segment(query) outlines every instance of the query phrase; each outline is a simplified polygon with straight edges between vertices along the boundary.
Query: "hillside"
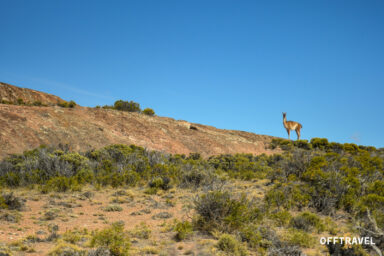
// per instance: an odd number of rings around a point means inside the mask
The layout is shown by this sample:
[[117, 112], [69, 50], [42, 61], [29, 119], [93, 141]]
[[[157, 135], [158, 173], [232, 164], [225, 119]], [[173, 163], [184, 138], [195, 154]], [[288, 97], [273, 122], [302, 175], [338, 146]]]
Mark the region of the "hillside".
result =
[[[0, 255], [121, 255], [211, 255], [258, 256], [303, 255], [358, 256], [381, 255], [384, 250], [384, 149], [347, 143], [330, 142], [325, 138], [295, 141], [238, 131], [221, 130], [213, 127], [166, 118], [115, 110], [119, 107], [133, 106], [128, 101], [101, 108], [88, 108], [69, 103], [49, 106], [30, 104], [24, 100], [0, 105], [0, 185]], [[168, 154], [197, 152], [210, 158], [194, 154], [188, 156]], [[336, 237], [345, 241], [321, 242]], [[5, 157], [7, 154], [32, 149], [23, 153]], [[356, 242], [361, 238], [369, 238], [369, 242]], [[44, 143], [53, 147], [36, 147]], [[255, 154], [233, 154], [242, 152]]]
[[100, 108], [92, 108], [76, 106], [75, 108], [63, 108], [54, 104], [63, 100], [59, 97], [32, 90], [20, 88], [1, 83], [0, 90], [0, 96], [8, 101], [14, 102], [21, 98], [25, 103], [39, 101], [49, 106], [40, 106], [0, 104], [0, 155], [0, 159], [11, 153], [21, 153], [26, 150], [36, 148], [42, 144], [55, 146], [62, 145], [68, 145], [71, 150], [84, 151], [112, 144], [133, 144], [155, 150], [171, 153], [188, 154], [192, 152], [198, 152], [206, 156], [210, 155], [239, 153], [268, 154], [274, 152], [266, 148], [273, 137], [240, 131], [218, 129], [210, 126], [195, 124], [164, 117], [153, 117], [140, 114]]

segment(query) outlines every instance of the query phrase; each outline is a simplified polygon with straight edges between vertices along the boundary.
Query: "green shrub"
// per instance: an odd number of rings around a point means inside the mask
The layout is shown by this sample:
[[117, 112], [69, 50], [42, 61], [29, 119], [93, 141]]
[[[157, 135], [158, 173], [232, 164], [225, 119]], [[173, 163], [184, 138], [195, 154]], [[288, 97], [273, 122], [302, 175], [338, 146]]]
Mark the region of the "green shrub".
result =
[[334, 243], [330, 243], [326, 245], [330, 255], [336, 255], [359, 256], [367, 256], [371, 255], [369, 254], [363, 249], [361, 245], [352, 245], [351, 247], [344, 245], [346, 244]]
[[149, 116], [154, 116], [155, 114], [154, 110], [150, 108], [147, 108], [143, 110], [142, 113]]
[[191, 168], [182, 168], [181, 171], [180, 183], [180, 187], [185, 188], [196, 188], [202, 186], [211, 184], [218, 179], [217, 178], [217, 177], [213, 171], [212, 168], [205, 169], [204, 167], [200, 166], [194, 166]]
[[315, 241], [314, 237], [313, 237], [304, 231], [300, 230], [290, 229], [288, 233], [286, 235], [285, 240], [291, 245], [295, 245], [306, 248], [311, 248], [315, 242]]
[[192, 152], [194, 153], [190, 153], [188, 157], [187, 158], [187, 159], [196, 160], [201, 160], [201, 154], [196, 152]]
[[87, 252], [79, 247], [75, 245], [68, 243], [61, 242], [47, 255], [52, 256], [57, 256], [70, 255], [83, 256], [87, 255]]
[[151, 229], [144, 223], [140, 223], [140, 225], [136, 225], [134, 229], [129, 232], [133, 237], [141, 239], [149, 239], [151, 234]]
[[279, 147], [283, 150], [288, 151], [292, 149], [294, 145], [292, 141], [290, 140], [279, 138], [274, 138], [273, 140], [272, 138], [271, 145], [272, 149], [276, 149], [274, 148]]
[[59, 106], [65, 108], [75, 108], [73, 107], [77, 106], [76, 102], [72, 100], [68, 102], [66, 101], [60, 102], [56, 104]]
[[0, 209], [7, 209], [8, 207], [8, 206], [5, 201], [4, 197], [1, 195], [0, 196]]
[[61, 107], [66, 108], [68, 107], [68, 102], [64, 101], [65, 102], [60, 102], [56, 104]]
[[70, 108], [73, 108], [77, 105], [76, 102], [75, 103], [72, 99], [68, 104], [69, 109]]
[[177, 241], [179, 241], [183, 240], [189, 236], [193, 231], [193, 227], [191, 223], [187, 221], [182, 221], [184, 222], [179, 222], [175, 225], [174, 230], [176, 233], [175, 237]]
[[295, 141], [293, 142], [295, 147], [297, 147], [303, 149], [308, 150], [312, 149], [312, 144], [308, 143], [308, 141], [306, 140], [297, 140], [299, 141]]
[[339, 143], [331, 142], [333, 143], [330, 143], [328, 147], [329, 147], [330, 150], [337, 153], [341, 153], [344, 149], [343, 145]]
[[18, 98], [17, 100], [17, 104], [20, 105], [24, 105], [25, 104], [22, 98]]
[[24, 210], [25, 206], [25, 200], [19, 197], [15, 196], [13, 192], [9, 192], [11, 193], [4, 193], [1, 195], [0, 196], [0, 209], [18, 210], [19, 211]]
[[78, 230], [76, 229], [71, 231], [67, 231], [61, 235], [63, 236], [61, 237], [63, 241], [73, 244], [76, 244], [84, 239], [86, 239], [88, 235], [88, 231], [86, 229], [82, 230]]
[[350, 154], [355, 154], [359, 152], [360, 151], [359, 147], [355, 144], [351, 143], [345, 143], [343, 147], [343, 149], [347, 152], [352, 153]]
[[320, 232], [324, 231], [324, 225], [321, 220], [316, 214], [308, 212], [304, 212], [299, 215], [295, 217], [292, 218], [290, 222], [290, 226], [294, 227], [294, 228], [303, 230], [307, 232], [308, 232], [315, 228], [318, 232]]
[[55, 177], [51, 178], [43, 188], [43, 191], [48, 191], [46, 192], [53, 191], [60, 192], [64, 192], [68, 191], [71, 187], [71, 179], [63, 176], [58, 176], [60, 177]]
[[283, 208], [287, 210], [294, 208], [301, 209], [309, 204], [311, 197], [308, 192], [311, 189], [302, 184], [298, 183], [293, 183], [288, 183], [283, 184], [279, 183], [277, 184], [265, 194], [264, 200], [269, 208], [277, 207], [277, 209]]
[[35, 101], [31, 104], [34, 106], [42, 106], [43, 105], [41, 101]]
[[148, 185], [150, 186], [148, 187], [159, 189], [168, 190], [170, 187], [170, 179], [167, 177], [156, 177], [151, 180]]
[[241, 239], [241, 241], [246, 242], [250, 248], [257, 248], [261, 246], [263, 237], [262, 236], [258, 231], [258, 227], [254, 224], [248, 224], [250, 225], [246, 225], [239, 230], [239, 235]]
[[85, 169], [88, 168], [88, 158], [79, 154], [80, 153], [68, 153], [66, 154], [60, 155], [60, 160], [64, 161], [72, 165], [73, 172], [75, 172], [83, 168]]
[[310, 142], [313, 148], [315, 149], [326, 150], [328, 148], [329, 144], [327, 139], [325, 138], [312, 138]]
[[138, 103], [131, 101], [128, 102], [128, 101], [119, 100], [114, 103], [114, 109], [123, 111], [134, 112], [141, 112], [140, 106], [139, 103]]
[[217, 243], [216, 247], [220, 250], [228, 254], [228, 255], [239, 256], [244, 256], [248, 255], [248, 253], [244, 246], [233, 236], [228, 234], [225, 234], [221, 235]]
[[229, 192], [213, 191], [196, 197], [194, 204], [194, 208], [199, 217], [195, 220], [195, 224], [198, 229], [209, 232], [215, 229], [225, 232], [230, 232], [243, 226], [257, 218], [258, 216], [254, 214], [255, 208], [251, 206], [249, 202], [244, 195], [239, 197], [234, 197]]
[[108, 248], [113, 255], [118, 256], [124, 256], [129, 255], [128, 253], [131, 244], [129, 238], [127, 234], [124, 230], [124, 225], [120, 222], [115, 222], [110, 227], [94, 233], [90, 243], [91, 247], [99, 246]]
[[124, 209], [120, 206], [115, 204], [111, 204], [107, 206], [102, 210], [109, 212], [112, 212], [119, 211], [119, 212], [123, 210]]
[[378, 180], [370, 184], [367, 190], [367, 192], [372, 194], [376, 194], [380, 196], [384, 197], [384, 180]]
[[276, 226], [281, 227], [286, 227], [290, 222], [292, 218], [292, 216], [289, 211], [285, 210], [284, 210], [271, 214], [270, 218], [275, 222]]

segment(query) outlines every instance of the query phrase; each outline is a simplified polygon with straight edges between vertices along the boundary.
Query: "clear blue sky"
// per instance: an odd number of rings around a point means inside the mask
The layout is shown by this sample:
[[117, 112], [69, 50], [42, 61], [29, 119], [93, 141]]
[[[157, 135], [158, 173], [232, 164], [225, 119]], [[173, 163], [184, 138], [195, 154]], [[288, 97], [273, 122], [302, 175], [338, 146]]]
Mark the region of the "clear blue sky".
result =
[[53, 0], [41, 1], [0, 0], [1, 17], [0, 22], [0, 81], [55, 94], [67, 100], [74, 100], [81, 105], [90, 106], [110, 104], [119, 99], [137, 101], [144, 107], [151, 107], [160, 115], [223, 128], [241, 130], [282, 137], [287, 137], [282, 122], [282, 111], [287, 112], [288, 119], [303, 123], [302, 138], [325, 137], [332, 141], [345, 142], [384, 147], [384, 1], [366, 0], [263, 1], [187, 0], [85, 1]]

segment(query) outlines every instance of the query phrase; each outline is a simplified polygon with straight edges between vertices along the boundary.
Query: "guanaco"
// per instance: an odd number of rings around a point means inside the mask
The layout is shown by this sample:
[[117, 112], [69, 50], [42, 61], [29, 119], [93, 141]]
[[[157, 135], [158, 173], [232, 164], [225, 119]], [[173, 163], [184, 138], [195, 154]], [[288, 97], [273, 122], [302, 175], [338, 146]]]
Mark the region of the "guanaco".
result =
[[295, 130], [297, 135], [297, 140], [300, 140], [300, 131], [303, 126], [299, 123], [294, 121], [287, 121], [286, 118], [286, 114], [287, 113], [283, 112], [283, 124], [285, 128], [287, 131], [288, 135], [288, 139], [290, 139], [290, 130]]

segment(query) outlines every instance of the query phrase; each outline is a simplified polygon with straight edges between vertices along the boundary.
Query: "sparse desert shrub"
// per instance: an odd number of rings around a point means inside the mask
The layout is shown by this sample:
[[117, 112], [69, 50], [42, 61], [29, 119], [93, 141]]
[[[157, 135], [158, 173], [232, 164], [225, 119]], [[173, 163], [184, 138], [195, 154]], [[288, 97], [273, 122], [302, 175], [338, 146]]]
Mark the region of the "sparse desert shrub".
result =
[[292, 218], [292, 216], [289, 211], [285, 210], [284, 210], [271, 214], [270, 218], [275, 222], [276, 226], [281, 227], [286, 227], [290, 222]]
[[152, 219], [168, 219], [172, 217], [173, 215], [171, 213], [167, 212], [160, 212], [152, 216]]
[[324, 226], [324, 230], [329, 232], [330, 234], [336, 236], [339, 231], [338, 227], [339, 227], [332, 219], [332, 218], [328, 216], [328, 217], [325, 218], [323, 222]]
[[222, 235], [221, 235], [216, 245], [217, 248], [222, 251], [229, 255], [238, 256], [244, 256], [248, 255], [248, 253], [245, 247], [233, 236], [229, 234], [224, 234]]
[[273, 138], [275, 139], [272, 139], [271, 144], [272, 149], [276, 149], [274, 148], [279, 147], [283, 150], [288, 151], [292, 149], [293, 149], [294, 144], [293, 143], [291, 140], [277, 138]]
[[350, 154], [355, 154], [359, 152], [360, 151], [359, 147], [355, 144], [351, 143], [346, 143], [343, 145], [343, 149], [347, 152], [352, 153]]
[[133, 237], [141, 239], [149, 239], [151, 234], [151, 229], [144, 223], [140, 223], [140, 225], [136, 225], [134, 229], [129, 231], [129, 232], [131, 235]]
[[69, 178], [61, 176], [59, 177], [57, 177], [51, 178], [43, 188], [47, 191], [65, 192], [69, 190], [71, 186], [71, 182]]
[[264, 198], [265, 202], [266, 202], [268, 207], [271, 208], [277, 207], [278, 209], [283, 208], [287, 210], [294, 208], [301, 209], [309, 204], [311, 198], [308, 192], [309, 188], [303, 184], [297, 183], [284, 183], [286, 184], [277, 183], [272, 189], [268, 191]]
[[13, 255], [11, 251], [8, 247], [4, 245], [0, 245], [0, 255], [8, 256], [12, 256]]
[[66, 108], [68, 107], [68, 102], [64, 101], [65, 102], [60, 102], [56, 104], [61, 107]]
[[193, 227], [191, 223], [187, 221], [183, 221], [177, 223], [174, 228], [174, 231], [176, 231], [176, 235], [175, 236], [176, 240], [179, 241], [186, 239], [193, 231]]
[[256, 248], [260, 247], [262, 238], [261, 234], [258, 231], [258, 226], [254, 224], [249, 224], [251, 225], [246, 225], [239, 230], [239, 235], [241, 239], [241, 241], [246, 242], [250, 248]]
[[330, 243], [326, 245], [330, 256], [368, 256], [370, 255], [366, 252], [364, 250], [361, 246], [357, 246], [355, 245], [351, 247], [346, 247], [339, 243], [333, 244], [335, 243]]
[[146, 108], [141, 112], [144, 114], [150, 116], [154, 116], [155, 114], [154, 110], [150, 108]]
[[138, 183], [140, 179], [140, 175], [138, 173], [131, 170], [127, 171], [125, 171], [122, 176], [123, 182], [127, 185], [133, 186], [137, 184]]
[[21, 219], [21, 214], [15, 211], [11, 211], [13, 212], [9, 212], [1, 213], [0, 211], [0, 220], [7, 221], [13, 223], [18, 223]]
[[63, 241], [73, 244], [76, 244], [84, 239], [87, 239], [88, 235], [88, 231], [85, 229], [81, 230], [75, 229], [76, 230], [65, 231], [67, 232], [63, 233], [61, 237]]
[[194, 225], [200, 230], [209, 232], [215, 229], [225, 232], [229, 232], [239, 228], [255, 218], [256, 218], [252, 213], [253, 207], [244, 195], [239, 197], [234, 197], [227, 191], [224, 192], [220, 191], [213, 191], [197, 196], [194, 201], [194, 209], [198, 215]]
[[0, 220], [1, 220], [13, 223], [18, 223], [20, 221], [21, 217], [22, 217], [20, 213], [16, 212], [9, 212], [1, 213], [0, 211]]
[[280, 242], [276, 245], [278, 246], [270, 247], [268, 249], [268, 256], [300, 256], [304, 255], [300, 249], [300, 247], [296, 245], [291, 245], [286, 242]]
[[3, 193], [0, 197], [0, 208], [12, 210], [17, 210], [19, 211], [24, 210], [25, 206], [25, 199], [23, 199], [14, 195], [12, 191], [11, 193]]
[[85, 250], [83, 250], [79, 247], [75, 245], [69, 243], [61, 242], [47, 255], [52, 256], [84, 256], [87, 254]]
[[43, 105], [41, 101], [35, 101], [31, 104], [34, 106], [42, 106]]
[[328, 148], [329, 144], [327, 139], [325, 138], [312, 138], [310, 142], [313, 148], [315, 149], [326, 150]]
[[110, 250], [108, 248], [104, 247], [97, 247], [99, 248], [95, 249], [89, 251], [87, 256], [110, 256], [112, 255]]
[[316, 214], [308, 212], [304, 212], [299, 215], [295, 217], [292, 218], [289, 225], [297, 229], [303, 230], [307, 232], [311, 231], [315, 229], [319, 232], [325, 231], [324, 230], [324, 225], [321, 220]]
[[288, 233], [286, 234], [286, 238], [285, 238], [288, 243], [289, 244], [294, 246], [295, 245], [306, 248], [309, 248], [314, 244], [315, 240], [313, 237], [304, 231], [300, 230], [290, 229]]
[[52, 209], [50, 209], [44, 213], [44, 215], [39, 219], [43, 220], [47, 220], [47, 221], [56, 219], [58, 217], [58, 213], [60, 210], [56, 208]]
[[181, 172], [181, 174], [179, 186], [183, 188], [195, 188], [211, 184], [218, 178], [211, 168], [204, 169], [204, 167], [197, 165], [198, 166], [191, 165], [187, 165], [182, 167]]
[[310, 143], [309, 144], [307, 140], [297, 140], [299, 141], [295, 141], [293, 142], [295, 147], [303, 149], [308, 150], [312, 149], [312, 145]]
[[60, 160], [61, 160], [71, 165], [72, 167], [73, 173], [76, 173], [78, 170], [83, 169], [87, 169], [88, 167], [88, 158], [79, 154], [80, 153], [66, 153], [68, 154], [64, 154], [60, 155]]
[[330, 145], [328, 146], [330, 150], [336, 153], [341, 153], [344, 149], [343, 145], [339, 143], [332, 142], [328, 144]]
[[283, 158], [279, 159], [279, 161], [275, 163], [274, 169], [273, 171], [269, 171], [267, 176], [273, 181], [277, 180], [283, 182], [291, 181], [295, 180], [300, 179], [309, 166], [313, 157], [310, 151], [305, 150], [301, 149], [294, 149], [287, 154], [285, 154]]
[[190, 153], [188, 157], [187, 158], [187, 159], [196, 160], [200, 160], [201, 158], [201, 157], [200, 153], [194, 152], [192, 153]]
[[371, 194], [376, 194], [380, 196], [384, 197], [384, 180], [378, 180], [370, 184], [368, 188], [367, 187], [367, 192]]
[[112, 255], [119, 256], [125, 256], [129, 255], [128, 252], [130, 248], [130, 242], [128, 234], [124, 230], [124, 225], [120, 222], [115, 222], [110, 227], [94, 233], [90, 243], [91, 247], [98, 246], [108, 248]]
[[71, 100], [72, 101], [66, 102], [67, 101], [59, 102], [57, 105], [64, 108], [73, 108], [77, 105], [75, 101]]
[[140, 249], [140, 255], [162, 255], [160, 256], [164, 255], [160, 253], [159, 249], [154, 246], [146, 246]]
[[380, 228], [384, 228], [384, 197], [376, 194], [369, 194], [367, 195], [362, 197], [360, 200], [357, 213], [359, 217], [361, 216], [365, 216], [368, 209], [372, 214], [374, 219], [376, 220], [377, 224]]
[[159, 189], [168, 190], [170, 187], [170, 179], [167, 177], [156, 177], [151, 180], [148, 185], [151, 187], [157, 188]]
[[73, 108], [77, 105], [75, 101], [71, 100], [68, 104], [68, 106], [69, 108]]
[[12, 172], [8, 172], [3, 175], [2, 179], [5, 184], [10, 187], [17, 187], [21, 185], [22, 181], [22, 179], [20, 173]]
[[17, 104], [20, 105], [24, 105], [25, 103], [23, 99], [22, 98], [18, 98], [17, 100]]
[[120, 211], [121, 211], [124, 209], [120, 206], [115, 204], [111, 204], [107, 206], [102, 210], [109, 212]]

